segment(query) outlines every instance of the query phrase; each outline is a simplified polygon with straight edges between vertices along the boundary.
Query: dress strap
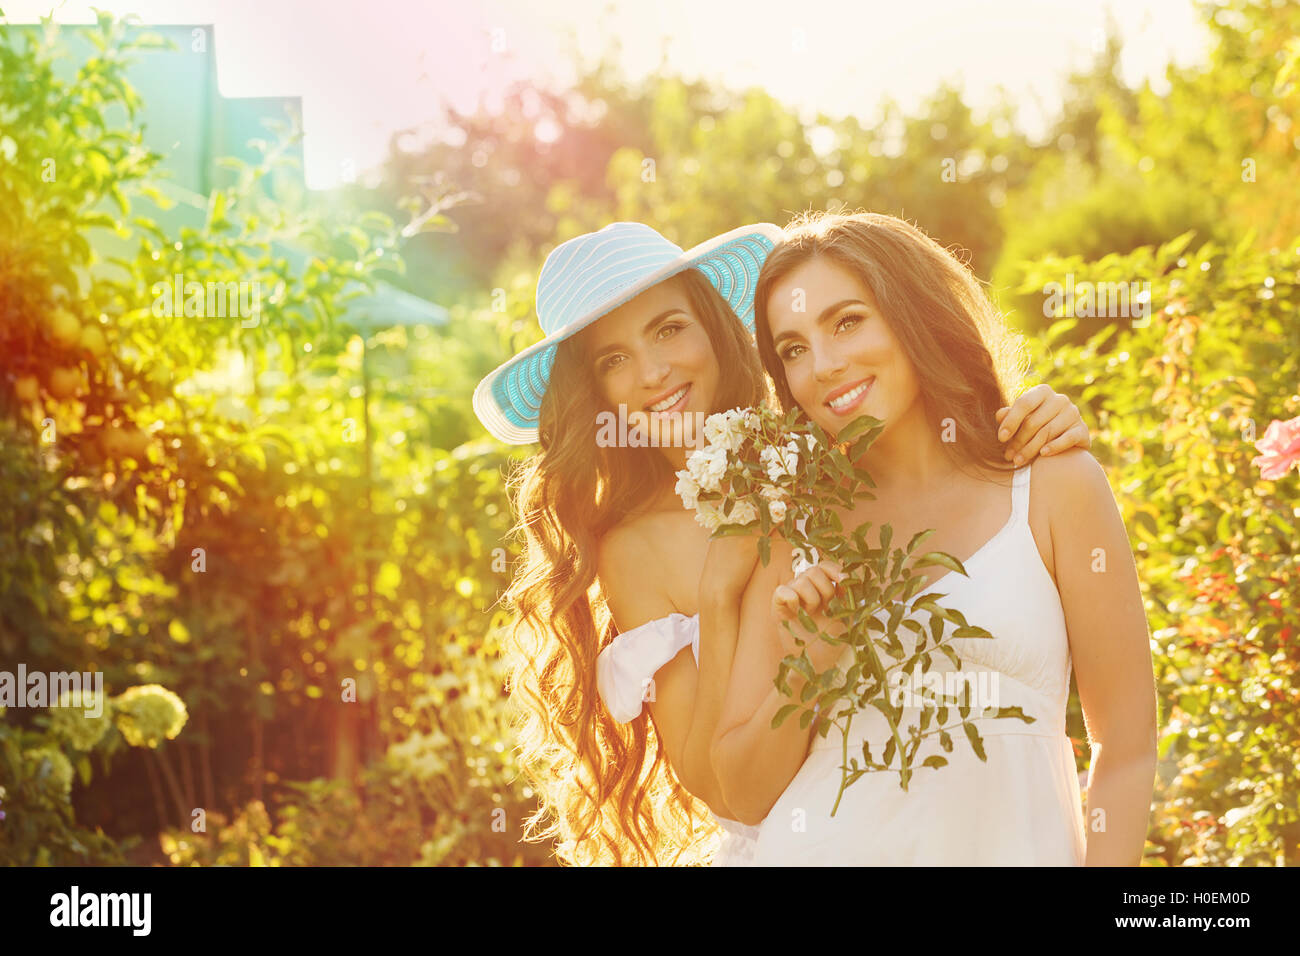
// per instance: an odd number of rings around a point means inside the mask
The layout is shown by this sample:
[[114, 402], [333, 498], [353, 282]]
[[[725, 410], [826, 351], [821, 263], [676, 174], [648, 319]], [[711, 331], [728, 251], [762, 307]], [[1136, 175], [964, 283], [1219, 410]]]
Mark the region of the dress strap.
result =
[[1012, 520], [1018, 523], [1028, 524], [1030, 491], [1031, 465], [1027, 464], [1014, 471], [1012, 487]]

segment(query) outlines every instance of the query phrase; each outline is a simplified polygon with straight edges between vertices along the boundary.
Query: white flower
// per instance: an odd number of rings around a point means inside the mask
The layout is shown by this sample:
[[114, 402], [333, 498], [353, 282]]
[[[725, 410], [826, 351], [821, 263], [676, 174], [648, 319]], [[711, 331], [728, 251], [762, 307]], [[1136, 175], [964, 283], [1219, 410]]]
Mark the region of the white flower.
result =
[[696, 507], [695, 521], [711, 533], [723, 524], [720, 503], [711, 501], [699, 501]]
[[733, 507], [730, 515], [721, 520], [723, 524], [736, 525], [746, 525], [758, 519], [758, 510], [751, 500], [739, 500]]
[[773, 521], [778, 523], [783, 521], [787, 512], [787, 506], [784, 500], [777, 500], [769, 501], [769, 512]]
[[778, 481], [782, 475], [781, 460], [778, 452], [775, 448], [769, 447], [765, 447], [760, 452], [760, 462], [766, 469], [769, 479], [774, 483]]
[[721, 447], [717, 447], [706, 450], [705, 473], [712, 487], [711, 490], [719, 490], [720, 482], [726, 471], [729, 463], [728, 449]]
[[711, 446], [725, 448], [729, 453], [738, 451], [746, 438], [744, 414], [741, 410], [733, 409], [709, 416], [705, 421], [704, 430], [705, 439]]
[[789, 477], [794, 476], [798, 468], [799, 459], [797, 446], [791, 448], [792, 442], [784, 449], [772, 445], [760, 451], [760, 461], [765, 466], [769, 479], [774, 483], [778, 483], [782, 477]]
[[675, 491], [679, 496], [686, 508], [693, 509], [697, 506], [698, 498], [701, 488], [688, 470], [677, 471], [678, 480], [675, 486]]
[[[696, 451], [687, 459], [687, 471], [701, 490], [715, 492], [720, 490], [720, 481], [722, 470], [725, 466], [725, 449], [717, 449], [707, 448]], [[722, 465], [717, 464], [717, 452], [722, 452]]]

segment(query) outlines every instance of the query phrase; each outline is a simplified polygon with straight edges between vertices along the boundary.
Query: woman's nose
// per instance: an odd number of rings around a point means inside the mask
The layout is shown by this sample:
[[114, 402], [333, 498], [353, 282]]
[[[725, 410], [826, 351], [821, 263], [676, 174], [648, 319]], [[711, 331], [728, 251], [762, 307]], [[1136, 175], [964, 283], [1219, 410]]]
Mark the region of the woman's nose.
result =
[[833, 350], [825, 347], [820, 348], [813, 346], [814, 374], [818, 381], [829, 381], [844, 370], [846, 364], [842, 357]]
[[644, 383], [651, 388], [662, 384], [668, 377], [671, 371], [671, 365], [660, 358], [648, 357], [642, 361], [641, 371]]

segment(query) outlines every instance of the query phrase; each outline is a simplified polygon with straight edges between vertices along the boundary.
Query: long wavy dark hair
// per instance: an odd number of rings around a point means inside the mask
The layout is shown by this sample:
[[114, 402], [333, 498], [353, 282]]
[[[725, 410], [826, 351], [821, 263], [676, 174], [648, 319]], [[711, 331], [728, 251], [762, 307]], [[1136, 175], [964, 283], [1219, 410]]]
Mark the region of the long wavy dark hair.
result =
[[[672, 477], [673, 467], [656, 448], [602, 447], [595, 441], [597, 414], [608, 409], [592, 376], [581, 335], [559, 344], [539, 416], [539, 451], [510, 479], [519, 532], [524, 540], [523, 562], [506, 595], [517, 611], [510, 658], [509, 689], [522, 717], [518, 730], [522, 766], [539, 799], [539, 808], [525, 823], [526, 840], [556, 839], [557, 858], [570, 864], [700, 862], [704, 841], [717, 828], [672, 773], [646, 711], [627, 725], [615, 722], [596, 692], [596, 656], [617, 634], [596, 576], [597, 547], [601, 537], [652, 499]], [[753, 342], [724, 299], [702, 274], [691, 268], [664, 281], [683, 285], [692, 311], [705, 327], [720, 369], [716, 411], [759, 404], [768, 390]]]

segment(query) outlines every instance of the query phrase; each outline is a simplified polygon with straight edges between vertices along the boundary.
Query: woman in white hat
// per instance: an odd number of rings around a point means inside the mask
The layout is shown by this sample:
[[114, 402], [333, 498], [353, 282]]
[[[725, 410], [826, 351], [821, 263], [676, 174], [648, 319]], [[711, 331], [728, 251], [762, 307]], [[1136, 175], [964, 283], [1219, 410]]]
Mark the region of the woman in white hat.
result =
[[[752, 539], [710, 539], [674, 493], [675, 475], [697, 435], [695, 416], [764, 402], [769, 390], [750, 335], [755, 282], [765, 257], [783, 233], [771, 224], [742, 227], [684, 252], [645, 224], [617, 223], [559, 245], [547, 258], [537, 282], [537, 314], [546, 338], [489, 374], [474, 391], [474, 409], [491, 434], [510, 444], [539, 442], [540, 450], [511, 482], [526, 550], [508, 595], [517, 610], [510, 690], [526, 716], [520, 729], [521, 761], [542, 804], [527, 826], [530, 839], [558, 838], [557, 854], [566, 862], [650, 863], [696, 861], [705, 842], [693, 797], [704, 801], [726, 832], [714, 864], [746, 864], [758, 829], [735, 822], [717, 784], [708, 755], [735, 649], [742, 594], [757, 560]], [[1013, 450], [1028, 459], [1090, 441], [1076, 409], [1043, 385], [1022, 396], [1002, 418]], [[655, 727], [656, 744], [649, 745], [648, 711]], [[609, 427], [613, 411], [630, 420]]]

